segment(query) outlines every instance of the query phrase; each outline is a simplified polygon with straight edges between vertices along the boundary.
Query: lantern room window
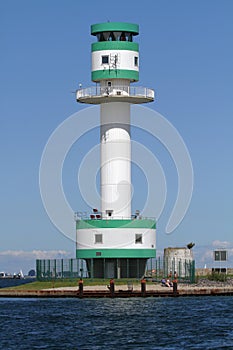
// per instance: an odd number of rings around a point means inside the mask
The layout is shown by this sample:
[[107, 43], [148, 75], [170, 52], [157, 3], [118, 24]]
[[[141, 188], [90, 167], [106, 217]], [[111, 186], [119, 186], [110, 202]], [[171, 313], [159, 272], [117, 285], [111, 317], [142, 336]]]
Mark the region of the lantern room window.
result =
[[114, 31], [110, 32], [102, 32], [97, 34], [97, 39], [99, 42], [106, 41], [125, 41], [132, 42], [133, 40], [133, 34], [129, 32], [119, 31]]

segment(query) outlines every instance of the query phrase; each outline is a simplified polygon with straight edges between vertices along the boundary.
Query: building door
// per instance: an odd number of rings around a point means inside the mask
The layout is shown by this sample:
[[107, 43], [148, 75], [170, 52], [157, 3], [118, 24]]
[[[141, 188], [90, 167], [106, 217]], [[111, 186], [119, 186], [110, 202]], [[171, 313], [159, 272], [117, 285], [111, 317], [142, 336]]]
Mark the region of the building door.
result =
[[105, 274], [106, 278], [114, 278], [115, 276], [114, 261], [107, 261], [106, 259], [105, 264]]

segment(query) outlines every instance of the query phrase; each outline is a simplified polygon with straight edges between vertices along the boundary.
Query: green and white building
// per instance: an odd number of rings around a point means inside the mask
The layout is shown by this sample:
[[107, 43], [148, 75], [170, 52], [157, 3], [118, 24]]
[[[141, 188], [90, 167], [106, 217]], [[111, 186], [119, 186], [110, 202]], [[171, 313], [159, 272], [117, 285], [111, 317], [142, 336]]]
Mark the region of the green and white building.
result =
[[94, 209], [89, 218], [76, 217], [77, 243], [76, 258], [85, 259], [90, 277], [99, 278], [139, 278], [144, 275], [147, 259], [156, 257], [156, 223], [154, 219], [143, 218], [137, 211], [132, 217], [131, 208], [131, 149], [130, 126], [130, 105], [150, 102], [154, 101], [154, 91], [148, 88], [131, 85], [139, 80], [139, 54], [138, 43], [132, 41], [139, 32], [138, 25], [129, 23], [107, 22], [91, 26], [91, 33], [98, 40], [92, 44], [92, 81], [97, 84], [91, 87], [77, 90], [76, 98], [79, 103], [100, 104], [100, 143], [101, 153], [100, 176], [101, 210]]

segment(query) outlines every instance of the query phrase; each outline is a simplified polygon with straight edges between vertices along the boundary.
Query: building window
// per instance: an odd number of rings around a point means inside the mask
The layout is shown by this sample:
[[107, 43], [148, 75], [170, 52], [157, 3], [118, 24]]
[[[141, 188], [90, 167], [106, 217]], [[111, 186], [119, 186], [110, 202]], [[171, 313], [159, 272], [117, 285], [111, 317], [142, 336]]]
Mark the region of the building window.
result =
[[95, 244], [102, 244], [103, 243], [103, 239], [102, 234], [95, 234]]
[[142, 244], [142, 234], [135, 234], [135, 244]]
[[138, 66], [138, 57], [136, 55], [134, 58], [134, 65], [137, 66]]
[[214, 251], [214, 260], [217, 261], [227, 261], [227, 251], [225, 250], [219, 250], [217, 251], [218, 250]]
[[109, 56], [108, 55], [104, 55], [103, 57], [102, 55], [102, 64], [109, 64]]

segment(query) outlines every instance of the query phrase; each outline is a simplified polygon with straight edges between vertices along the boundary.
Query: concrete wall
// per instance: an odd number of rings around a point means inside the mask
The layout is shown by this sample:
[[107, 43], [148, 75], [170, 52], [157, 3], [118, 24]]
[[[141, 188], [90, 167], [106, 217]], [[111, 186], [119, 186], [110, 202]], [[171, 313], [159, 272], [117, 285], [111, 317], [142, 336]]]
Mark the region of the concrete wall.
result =
[[187, 275], [188, 271], [188, 264], [192, 262], [193, 261], [193, 257], [192, 250], [185, 247], [178, 248], [180, 247], [173, 248], [169, 247], [164, 249], [164, 260], [165, 268], [167, 271], [171, 271], [173, 274], [175, 270], [176, 271], [180, 277], [184, 277]]

